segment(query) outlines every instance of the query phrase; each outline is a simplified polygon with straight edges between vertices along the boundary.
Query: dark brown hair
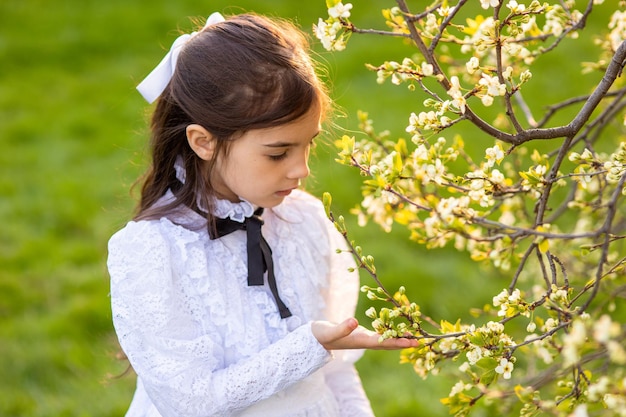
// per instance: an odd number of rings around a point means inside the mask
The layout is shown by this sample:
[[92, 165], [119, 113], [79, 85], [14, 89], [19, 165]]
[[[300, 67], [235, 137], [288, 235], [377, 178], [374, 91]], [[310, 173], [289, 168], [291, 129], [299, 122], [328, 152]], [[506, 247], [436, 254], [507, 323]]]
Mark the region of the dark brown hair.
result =
[[[308, 54], [309, 46], [303, 32], [289, 22], [250, 14], [242, 14], [206, 28], [191, 38], [181, 50], [172, 79], [159, 98], [151, 122], [151, 164], [143, 180], [141, 195], [135, 219], [153, 219], [166, 216], [182, 204], [194, 208], [198, 203], [211, 210], [214, 191], [210, 179], [215, 157], [227, 154], [229, 143], [248, 130], [277, 126], [297, 119], [317, 104], [325, 114], [329, 106], [329, 99], [324, 87], [317, 77], [315, 68]], [[190, 124], [200, 124], [216, 138], [216, 150], [212, 161], [203, 161], [193, 151], [186, 140], [186, 127]], [[174, 167], [177, 157], [181, 157], [187, 175], [184, 184], [177, 179]], [[169, 189], [178, 197], [167, 205], [154, 205]]]

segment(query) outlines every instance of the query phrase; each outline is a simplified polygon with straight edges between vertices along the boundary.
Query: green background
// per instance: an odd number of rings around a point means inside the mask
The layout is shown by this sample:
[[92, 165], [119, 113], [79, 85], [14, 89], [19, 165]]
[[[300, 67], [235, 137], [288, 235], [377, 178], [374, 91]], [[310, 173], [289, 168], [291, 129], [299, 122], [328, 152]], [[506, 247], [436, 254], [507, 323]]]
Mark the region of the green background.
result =
[[[159, 61], [180, 30], [188, 32], [192, 26], [188, 17], [206, 16], [214, 11], [229, 13], [251, 11], [293, 19], [310, 33], [312, 23], [327, 15], [324, 1], [306, 1], [90, 0], [1, 0], [0, 7], [0, 220], [0, 416], [123, 416], [135, 388], [133, 375], [120, 376], [128, 365], [117, 357], [118, 347], [111, 323], [106, 265], [106, 240], [129, 219], [135, 199], [129, 188], [144, 168], [149, 108], [134, 87]], [[452, 320], [467, 316], [468, 306], [481, 306], [509, 282], [481, 271], [464, 256], [446, 250], [423, 252], [401, 229], [385, 235], [376, 225], [358, 229], [347, 211], [359, 201], [359, 174], [334, 162], [331, 146], [318, 146], [312, 162], [314, 175], [306, 185], [315, 194], [332, 191], [335, 211], [347, 215], [352, 234], [367, 253], [375, 256], [379, 274], [391, 289], [406, 284], [410, 295], [430, 317]], [[369, 111], [377, 126], [401, 135], [411, 112], [420, 108], [420, 101], [403, 88], [376, 84], [375, 75], [365, 69], [364, 63], [403, 58], [403, 44], [399, 40], [354, 36], [346, 53], [329, 54], [314, 46], [329, 71], [334, 97], [345, 113], [334, 121], [348, 131], [356, 129], [356, 109]], [[398, 365], [398, 352], [367, 352], [358, 365], [365, 387], [378, 416], [447, 416], [438, 399], [447, 395], [452, 384], [434, 376], [423, 382], [408, 365]], [[392, 7], [394, 2], [355, 1], [354, 18], [363, 26], [380, 26], [380, 7]], [[561, 78], [550, 83], [540, 80], [534, 85], [544, 96], [568, 94], [558, 84], [568, 82], [566, 69]], [[360, 313], [371, 304], [361, 295]], [[558, 56], [544, 65], [559, 64]], [[579, 69], [572, 69], [571, 77], [578, 77]], [[366, 275], [363, 284], [374, 284]], [[338, 127], [334, 135], [345, 133]]]

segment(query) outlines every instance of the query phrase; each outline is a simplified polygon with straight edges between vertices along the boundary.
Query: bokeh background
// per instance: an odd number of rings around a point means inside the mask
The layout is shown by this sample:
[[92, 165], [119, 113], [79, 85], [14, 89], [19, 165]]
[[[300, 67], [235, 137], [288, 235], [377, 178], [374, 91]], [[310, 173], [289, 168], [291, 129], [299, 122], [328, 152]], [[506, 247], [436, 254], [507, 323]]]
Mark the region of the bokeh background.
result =
[[[117, 358], [118, 347], [111, 323], [106, 265], [106, 240], [130, 218], [136, 196], [129, 189], [145, 167], [149, 107], [135, 90], [135, 85], [157, 64], [180, 31], [191, 31], [190, 17], [203, 17], [216, 10], [228, 14], [250, 11], [292, 19], [308, 32], [319, 17], [326, 17], [325, 1], [261, 0], [1, 0], [0, 5], [0, 247], [0, 417], [53, 416], [123, 416], [134, 391], [134, 374], [123, 375], [128, 363]], [[376, 226], [358, 228], [348, 210], [359, 202], [359, 174], [334, 162], [333, 146], [318, 146], [311, 165], [315, 174], [305, 185], [317, 196], [328, 190], [334, 195], [334, 212], [346, 215], [352, 235], [367, 253], [374, 255], [381, 279], [391, 288], [406, 284], [409, 294], [431, 317], [452, 320], [468, 316], [467, 306], [489, 302], [489, 296], [507, 285], [507, 280], [481, 270], [464, 257], [447, 250], [425, 252], [407, 239], [407, 233], [397, 229], [387, 235]], [[406, 51], [402, 42], [372, 37], [353, 36], [347, 51], [329, 55], [314, 41], [314, 49], [328, 70], [333, 96], [343, 111], [335, 120], [338, 128], [325, 137], [330, 144], [335, 136], [357, 130], [356, 110], [367, 110], [375, 120], [375, 126], [391, 130], [392, 135], [402, 135], [410, 111], [420, 107], [420, 101], [403, 88], [375, 84], [376, 75], [365, 68], [365, 62], [376, 64], [386, 59], [401, 59]], [[408, 365], [400, 365], [398, 352], [367, 352], [358, 365], [365, 387], [378, 416], [447, 416], [447, 411], [437, 400], [447, 395], [451, 384], [435, 377], [423, 382]], [[354, 19], [364, 27], [380, 27], [380, 7], [393, 7], [393, 2], [355, 1]], [[545, 96], [567, 93], [557, 85], [539, 80], [535, 87]], [[369, 323], [362, 313], [371, 303], [361, 295], [359, 318], [365, 324]], [[557, 55], [543, 65], [559, 65]], [[366, 275], [362, 277], [363, 284], [374, 284]]]

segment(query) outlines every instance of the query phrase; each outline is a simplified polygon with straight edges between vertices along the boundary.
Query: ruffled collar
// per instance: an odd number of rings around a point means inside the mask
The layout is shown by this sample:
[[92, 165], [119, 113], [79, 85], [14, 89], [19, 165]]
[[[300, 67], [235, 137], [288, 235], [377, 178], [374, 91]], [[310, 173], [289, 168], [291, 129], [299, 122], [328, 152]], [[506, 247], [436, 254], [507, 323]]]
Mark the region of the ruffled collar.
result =
[[[229, 218], [238, 222], [244, 222], [245, 218], [252, 216], [257, 207], [243, 198], [240, 197], [240, 202], [234, 202], [217, 198], [213, 198], [213, 215], [220, 218]], [[184, 184], [186, 179], [186, 172], [183, 161], [181, 156], [179, 155], [176, 159], [174, 166], [176, 177], [180, 182]], [[199, 209], [207, 214], [208, 210], [198, 198], [197, 204]]]
[[228, 200], [224, 200], [215, 198], [213, 201], [214, 203], [214, 216], [221, 218], [229, 218], [238, 222], [243, 222], [246, 217], [251, 217], [256, 209], [254, 205], [244, 199], [239, 202], [235, 203]]

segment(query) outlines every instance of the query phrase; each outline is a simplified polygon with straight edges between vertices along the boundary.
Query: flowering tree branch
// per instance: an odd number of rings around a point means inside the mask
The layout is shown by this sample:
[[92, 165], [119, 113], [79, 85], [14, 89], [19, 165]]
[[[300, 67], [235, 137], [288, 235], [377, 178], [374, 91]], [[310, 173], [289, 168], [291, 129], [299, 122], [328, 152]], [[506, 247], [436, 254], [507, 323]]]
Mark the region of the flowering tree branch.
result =
[[[626, 294], [626, 212], [622, 209], [626, 192], [626, 89], [622, 75], [626, 60], [626, 9], [610, 9], [605, 32], [594, 34], [599, 55], [596, 62], [582, 63], [583, 72], [600, 79], [589, 94], [571, 86], [571, 97], [538, 110], [525, 89], [537, 72], [544, 77], [560, 77], [534, 64], [539, 56], [557, 52], [566, 40], [576, 42], [604, 1], [588, 0], [579, 8], [575, 0], [521, 3], [515, 0], [436, 1], [417, 12], [408, 0], [396, 0], [395, 5], [383, 11], [385, 30], [359, 28], [351, 19], [351, 4], [327, 0], [329, 16], [315, 24], [314, 32], [328, 50], [343, 51], [352, 35], [410, 38], [412, 46], [403, 60], [366, 65], [376, 73], [376, 82], [404, 85], [424, 98], [421, 106], [408, 110], [408, 139], [376, 133], [367, 113], [358, 113], [363, 138], [344, 136], [337, 141], [339, 162], [357, 168], [363, 175], [363, 200], [356, 211], [360, 225], [372, 220], [388, 232], [394, 224], [407, 228], [413, 240], [429, 249], [452, 245], [478, 263], [509, 275], [510, 279], [484, 309], [474, 322], [432, 319], [407, 297], [404, 286], [394, 292], [385, 287], [371, 256], [363, 256], [361, 247], [350, 240], [342, 216], [336, 219], [330, 208], [330, 195], [325, 200], [328, 215], [349, 242], [349, 249], [377, 285], [362, 287], [369, 299], [389, 304], [366, 312], [382, 339], [408, 335], [421, 341], [420, 346], [401, 355], [424, 378], [443, 369], [453, 370], [457, 381], [443, 401], [456, 416], [465, 416], [485, 398], [515, 398], [518, 404], [501, 400], [503, 414], [514, 408], [523, 416], [542, 414], [558, 416], [581, 415], [592, 409], [599, 415], [612, 407], [626, 410], [626, 393], [622, 382], [626, 360], [624, 313], [614, 306]], [[467, 146], [463, 125], [474, 125], [481, 134], [472, 134]], [[576, 53], [570, 55], [569, 65], [575, 65]], [[478, 2], [485, 14], [476, 11]]]

